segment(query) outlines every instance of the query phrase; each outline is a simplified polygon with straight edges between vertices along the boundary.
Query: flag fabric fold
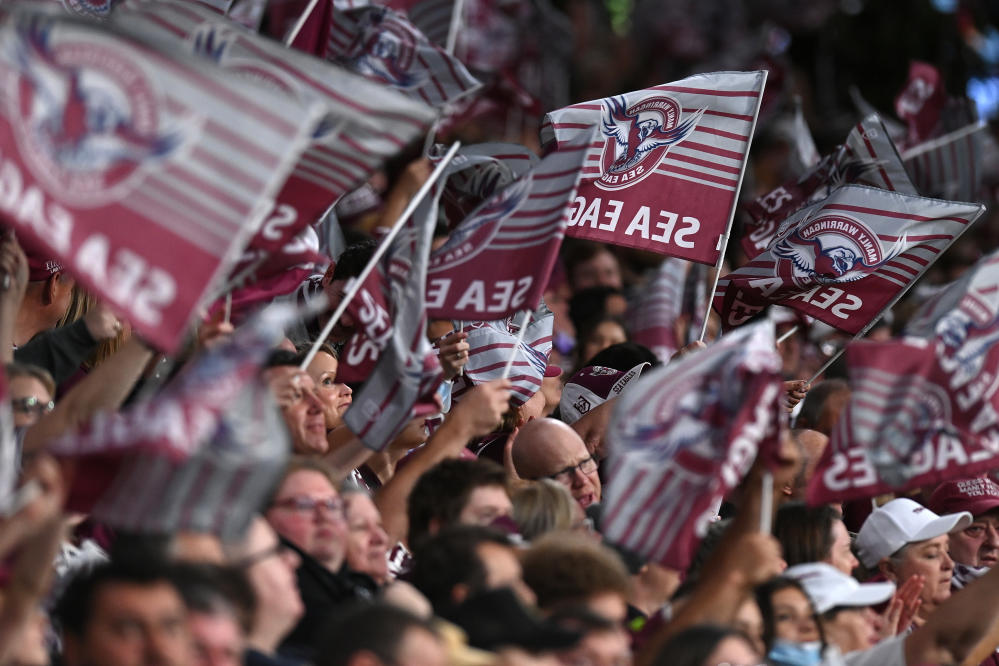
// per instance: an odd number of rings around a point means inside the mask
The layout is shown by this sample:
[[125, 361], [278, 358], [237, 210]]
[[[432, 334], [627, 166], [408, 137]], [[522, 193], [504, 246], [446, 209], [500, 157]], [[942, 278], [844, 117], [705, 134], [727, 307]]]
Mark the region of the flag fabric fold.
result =
[[758, 455], [769, 455], [776, 450], [785, 414], [781, 405], [781, 362], [775, 350], [773, 325], [764, 321], [723, 336], [717, 343], [678, 362], [645, 373], [619, 398], [605, 437], [610, 447], [605, 469], [608, 481], [605, 487], [603, 527], [605, 538], [667, 567], [685, 571], [700, 539], [704, 536], [720, 500], [742, 480]]
[[618, 96], [576, 104], [548, 113], [541, 129], [541, 143], [551, 150], [560, 150], [595, 131], [567, 230], [569, 236], [645, 250], [714, 265], [720, 253], [720, 238], [727, 231], [741, 184], [767, 73], [759, 71], [703, 74]]

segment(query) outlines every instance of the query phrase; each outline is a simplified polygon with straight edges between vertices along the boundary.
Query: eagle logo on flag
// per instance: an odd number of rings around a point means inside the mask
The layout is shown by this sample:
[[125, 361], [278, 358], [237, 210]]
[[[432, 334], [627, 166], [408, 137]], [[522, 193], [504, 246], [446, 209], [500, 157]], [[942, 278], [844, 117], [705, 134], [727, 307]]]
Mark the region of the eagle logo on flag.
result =
[[53, 45], [51, 27], [42, 19], [33, 19], [20, 26], [2, 54], [18, 71], [19, 76], [12, 77], [10, 95], [13, 115], [21, 126], [18, 136], [38, 177], [48, 182], [66, 198], [93, 205], [123, 196], [122, 188], [134, 185], [139, 171], [175, 153], [186, 139], [181, 131], [162, 131], [160, 117], [161, 100], [140, 67], [109, 46], [95, 42], [73, 41]]
[[681, 104], [671, 96], [655, 95], [627, 107], [624, 96], [613, 97], [606, 99], [602, 123], [602, 130], [605, 140], [601, 162], [603, 174], [595, 183], [600, 189], [615, 190], [632, 186], [650, 175], [666, 155], [670, 147], [684, 140], [695, 128], [704, 112], [704, 108], [691, 114], [684, 119]]
[[824, 215], [801, 226], [775, 243], [771, 251], [777, 259], [776, 266], [777, 275], [791, 278], [798, 286], [805, 286], [815, 283], [826, 285], [847, 283], [860, 279], [880, 266], [898, 256], [906, 247], [906, 236], [899, 237], [887, 251], [883, 250], [881, 243], [876, 234], [855, 218], [842, 215]]

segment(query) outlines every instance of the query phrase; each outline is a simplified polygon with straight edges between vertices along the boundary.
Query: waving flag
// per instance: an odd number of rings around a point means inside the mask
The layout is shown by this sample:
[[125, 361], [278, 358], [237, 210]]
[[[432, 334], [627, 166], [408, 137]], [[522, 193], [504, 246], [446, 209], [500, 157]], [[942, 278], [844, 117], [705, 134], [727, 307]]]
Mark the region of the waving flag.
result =
[[559, 151], [595, 130], [599, 132], [591, 147], [567, 229], [567, 235], [660, 253], [709, 264], [717, 264], [721, 237], [728, 227], [737, 198], [766, 78], [765, 72], [726, 72], [700, 75], [624, 95], [574, 105], [549, 113], [540, 131], [543, 144]]
[[926, 196], [963, 201], [974, 201], [978, 198], [983, 172], [981, 166], [983, 154], [983, 131], [987, 126], [986, 122], [980, 121], [913, 147], [903, 154], [904, 163], [920, 193]]
[[97, 24], [17, 12], [0, 27], [0, 72], [9, 84], [0, 118], [0, 169], [17, 185], [0, 204], [0, 215], [26, 243], [59, 260], [85, 286], [124, 314], [143, 337], [169, 352], [177, 347], [193, 311], [215, 279], [255, 232], [272, 198], [318, 123], [320, 108], [240, 82], [200, 60], [165, 52], [122, 31]]
[[[484, 143], [461, 147], [449, 166], [445, 176], [441, 180], [444, 184], [441, 199], [448, 225], [451, 229], [467, 217], [486, 200], [536, 166], [539, 160], [531, 150], [519, 144], [495, 143]], [[446, 153], [446, 147], [438, 144], [431, 152], [430, 159], [435, 163]]]
[[440, 46], [445, 46], [451, 24], [453, 11], [456, 4], [455, 0], [388, 0], [383, 4], [408, 16], [409, 20], [426, 36], [428, 40]]
[[515, 358], [508, 379], [512, 382], [511, 403], [516, 406], [523, 404], [539, 390], [545, 376], [552, 347], [554, 315], [543, 302], [528, 318], [526, 333], [521, 343], [517, 341], [522, 315], [518, 315], [498, 321], [463, 322], [468, 333], [469, 354], [463, 375], [456, 379], [453, 394], [455, 400], [460, 400], [463, 393], [474, 386], [501, 378], [511, 355]]
[[801, 178], [787, 183], [749, 203], [746, 209], [753, 221], [742, 238], [742, 247], [747, 256], [751, 258], [766, 250], [773, 241], [778, 225], [788, 217], [805, 206], [822, 200], [837, 188], [845, 184], [861, 184], [910, 195], [919, 193], [910, 181], [897, 151], [879, 116], [873, 115], [865, 118], [852, 129], [845, 142], [824, 158]]
[[782, 418], [780, 360], [775, 350], [773, 324], [758, 323], [727, 335], [707, 349], [664, 367], [646, 372], [619, 399], [606, 434], [610, 453], [605, 467], [608, 481], [604, 494], [604, 537], [667, 567], [685, 571], [699, 540], [703, 537], [721, 499], [743, 479], [759, 452], [776, 451]]
[[999, 467], [999, 400], [994, 379], [999, 368], [999, 329], [993, 264], [991, 281], [994, 289], [987, 310], [982, 310], [978, 295], [962, 301], [962, 307], [940, 320], [933, 341], [914, 338], [882, 343], [863, 341], [852, 344], [847, 350], [852, 392], [849, 403], [833, 431], [807, 491], [810, 504], [855, 499], [932, 484], [951, 478], [970, 476]]
[[687, 315], [691, 322], [703, 320], [703, 312], [695, 318], [697, 308], [702, 308], [706, 298], [705, 270], [702, 266], [668, 256], [657, 269], [655, 275], [628, 308], [627, 319], [631, 341], [647, 346], [664, 364], [680, 348], [689, 342], [677, 328], [682, 316]]
[[721, 278], [714, 299], [714, 308], [721, 314], [723, 327], [728, 328], [744, 324], [770, 304], [782, 304], [853, 335], [859, 333], [914, 282], [960, 234], [984, 212], [984, 206], [927, 199], [856, 185], [843, 186], [823, 201], [798, 212], [782, 224], [771, 247], [739, 269]]
[[923, 62], [914, 61], [910, 63], [909, 77], [905, 86], [895, 100], [896, 115], [908, 125], [906, 145], [911, 146], [929, 139], [936, 133], [947, 97], [940, 72], [933, 66]]
[[253, 382], [272, 347], [283, 337], [285, 324], [291, 319], [292, 307], [270, 308], [256, 319], [238, 330], [230, 339], [198, 356], [160, 393], [121, 412], [100, 412], [77, 431], [58, 438], [47, 445], [47, 451], [55, 456], [76, 459], [77, 467], [67, 504], [74, 511], [89, 511], [94, 502], [118, 475], [125, 460], [153, 456], [163, 465], [175, 465], [191, 457], [219, 430], [220, 420], [242, 396], [245, 388]]
[[327, 54], [330, 59], [373, 81], [389, 86], [416, 100], [438, 107], [471, 93], [481, 85], [459, 60], [432, 43], [401, 14], [390, 9], [356, 1], [335, 0]]
[[440, 319], [485, 320], [501, 319], [535, 306], [539, 301], [557, 256], [564, 232], [569, 205], [575, 193], [587, 147], [583, 143], [547, 156], [535, 167], [488, 199], [452, 231], [447, 241], [431, 255], [428, 271], [428, 317]]
[[425, 201], [406, 222], [348, 307], [348, 311], [358, 328], [340, 360], [339, 381], [366, 380], [362, 388], [353, 395], [353, 403], [344, 416], [345, 423], [367, 447], [382, 451], [402, 430], [412, 418], [437, 412], [436, 391], [442, 380], [442, 371], [436, 355], [426, 337], [427, 316], [425, 306], [426, 271], [436, 216], [436, 200]]
[[186, 51], [214, 62], [233, 77], [303, 103], [310, 102], [320, 104], [326, 112], [308, 147], [284, 183], [274, 205], [249, 245], [264, 252], [278, 252], [306, 227], [317, 221], [338, 198], [364, 183], [383, 162], [428, 130], [434, 110], [356, 75], [253, 34], [204, 7], [188, 2], [161, 0], [154, 2], [135, 2], [126, 5], [115, 14], [115, 22], [172, 47]]

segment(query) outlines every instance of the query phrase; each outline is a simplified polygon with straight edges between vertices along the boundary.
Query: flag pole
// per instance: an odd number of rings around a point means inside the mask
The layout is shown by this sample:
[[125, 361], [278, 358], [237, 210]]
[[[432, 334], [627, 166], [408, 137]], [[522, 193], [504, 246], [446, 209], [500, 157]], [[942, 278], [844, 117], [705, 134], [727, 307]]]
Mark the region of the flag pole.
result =
[[780, 344], [788, 339], [792, 336], [798, 331], [799, 327], [797, 324], [776, 339], [775, 344]]
[[463, 17], [463, 12], [464, 0], [454, 0], [451, 18], [446, 43], [446, 52], [452, 56], [454, 53], [458, 33], [460, 29]]
[[516, 341], [512, 347], [511, 354], [504, 369], [501, 379], [506, 379], [508, 378], [518, 351], [520, 346], [524, 339], [529, 318], [531, 313], [525, 310], [523, 313], [521, 320], [520, 327]]
[[983, 120], [979, 120], [935, 139], [919, 144], [905, 151], [901, 156], [902, 160], [907, 160], [940, 147], [968, 135], [972, 134], [985, 128], [988, 124]]
[[[720, 277], [720, 272], [723, 264], [734, 219], [739, 200], [739, 195], [744, 178], [745, 172], [748, 162], [748, 145], [747, 148], [747, 157], [741, 165], [738, 182], [734, 195], [725, 232], [718, 239], [719, 255], [715, 267], [715, 273], [712, 286], [707, 295], [707, 305], [699, 339], [703, 343], [712, 309], [712, 304]], [[761, 105], [766, 85], [768, 72], [762, 69], [763, 79], [749, 134], [750, 145], [754, 136]]]
[[302, 370], [306, 369], [315, 356], [321, 345], [326, 339], [367, 277], [377, 264], [381, 257], [387, 250], [392, 241], [401, 230], [407, 220], [422, 202], [460, 147], [460, 141], [456, 141], [449, 149], [427, 180], [419, 189], [376, 250], [371, 259], [359, 275], [351, 281], [346, 293], [310, 349], [300, 366]]
[[283, 44], [287, 47], [290, 47], [302, 29], [318, 3], [319, 0], [310, 0], [310, 1], [306, 8], [299, 18], [292, 30], [286, 38]]
[[774, 488], [773, 472], [768, 469], [762, 475], [761, 482], [762, 492], [760, 506], [760, 532], [764, 534], [770, 534], [772, 531]]

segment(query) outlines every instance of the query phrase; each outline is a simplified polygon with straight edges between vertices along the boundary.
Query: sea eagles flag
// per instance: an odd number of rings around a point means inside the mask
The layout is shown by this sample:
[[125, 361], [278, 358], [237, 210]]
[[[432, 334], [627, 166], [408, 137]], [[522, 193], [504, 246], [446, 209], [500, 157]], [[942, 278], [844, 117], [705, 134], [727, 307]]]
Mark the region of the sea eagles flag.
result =
[[446, 44], [452, 20], [452, 16], [457, 0], [388, 0], [381, 3], [395, 10], [406, 14], [411, 22], [426, 36], [428, 40], [442, 47]]
[[74, 511], [89, 511], [94, 502], [118, 475], [126, 461], [135, 457], [152, 456], [161, 460], [163, 465], [174, 465], [191, 457], [221, 428], [220, 420], [244, 394], [246, 387], [254, 383], [262, 365], [274, 344], [282, 339], [285, 325], [291, 320], [292, 306], [270, 308], [241, 328], [226, 341], [201, 353], [161, 392], [120, 412], [100, 412], [76, 431], [57, 438], [47, 445], [47, 451], [55, 456], [76, 460], [76, 469], [67, 505]]
[[784, 413], [782, 406], [781, 361], [775, 349], [773, 325], [764, 321], [728, 334], [715, 344], [678, 362], [645, 373], [619, 398], [606, 434], [610, 453], [604, 467], [608, 481], [604, 494], [603, 532], [607, 539], [667, 567], [685, 571], [698, 543], [715, 517], [716, 505], [742, 480], [759, 453], [768, 454], [776, 450]]
[[[309, 145], [284, 183], [271, 210], [250, 243], [251, 248], [277, 253], [307, 226], [319, 220], [326, 210], [341, 196], [363, 184], [379, 166], [413, 140], [424, 135], [434, 116], [432, 108], [324, 61], [306, 55], [249, 32], [229, 20], [197, 4], [167, 0], [140, 2], [133, 0], [116, 12], [114, 22], [177, 49], [197, 55], [218, 65], [232, 77], [303, 103], [318, 103], [324, 110], [323, 120], [311, 136]], [[237, 276], [246, 267], [241, 265], [233, 271]]]
[[570, 236], [645, 250], [714, 265], [719, 257], [722, 236], [728, 229], [744, 171], [766, 77], [765, 71], [700, 74], [683, 80], [604, 99], [576, 104], [548, 113], [541, 129], [542, 144], [557, 151], [597, 129], [565, 232]]
[[579, 181], [581, 165], [586, 156], [587, 146], [581, 143], [547, 156], [535, 167], [491, 197], [451, 231], [447, 241], [431, 255], [428, 269], [427, 306], [428, 316], [435, 319], [482, 320], [498, 320], [535, 307], [539, 302], [561, 245], [569, 206]]
[[425, 306], [425, 295], [427, 267], [437, 210], [436, 201], [432, 198], [423, 202], [409, 218], [346, 309], [358, 328], [340, 359], [338, 381], [366, 381], [361, 389], [354, 394], [353, 403], [344, 415], [345, 423], [367, 447], [381, 451], [397, 436], [413, 417], [437, 413], [436, 391], [442, 380], [442, 371], [436, 354], [426, 337], [427, 316]]
[[0, 94], [0, 168], [10, 185], [0, 204], [0, 217], [16, 229], [24, 242], [59, 260], [85, 287], [116, 307], [148, 341], [169, 352], [177, 348], [194, 311], [216, 279], [255, 232], [277, 191], [317, 125], [322, 109], [246, 84], [198, 59], [162, 50], [124, 31], [88, 22], [17, 11], [0, 27], [0, 74], [7, 83]]
[[[536, 166], [539, 160], [534, 152], [522, 145], [505, 143], [483, 143], [461, 147], [449, 165], [441, 181], [444, 185], [441, 194], [441, 205], [450, 230], [456, 226], [489, 198]], [[446, 153], [446, 146], [438, 144], [431, 150], [430, 159], [435, 165]]]
[[713, 303], [726, 329], [741, 325], [772, 304], [784, 305], [850, 334], [858, 334], [921, 276], [940, 254], [984, 212], [984, 206], [921, 198], [858, 185], [844, 185], [824, 200], [801, 210], [782, 223], [770, 248], [743, 266], [720, 279]]
[[824, 158], [802, 177], [785, 183], [746, 205], [745, 209], [753, 221], [747, 225], [742, 241], [742, 247], [748, 258], [754, 257], [767, 249], [773, 241], [778, 225], [784, 220], [802, 207], [822, 200], [837, 188], [845, 184], [861, 184], [910, 195], [920, 194], [907, 175], [900, 157], [881, 119], [874, 114], [865, 118], [852, 129], [845, 142]]
[[703, 308], [706, 300], [705, 267], [672, 257], [667, 257], [660, 265], [646, 287], [640, 290], [633, 303], [629, 306], [626, 317], [631, 340], [647, 347], [664, 363], [668, 362], [673, 354], [690, 341], [681, 329], [684, 315], [690, 324], [703, 320], [703, 312], [698, 313], [696, 309]]
[[355, 0], [332, 0], [334, 4], [327, 54], [328, 58], [369, 79], [396, 89], [411, 98], [439, 108], [475, 91], [481, 85], [458, 59], [430, 41], [403, 15], [386, 7], [382, 7]]
[[983, 174], [982, 161], [984, 150], [984, 137], [982, 132], [988, 126], [983, 122], [973, 122], [966, 127], [915, 146], [903, 153], [904, 164], [921, 195], [961, 201], [975, 201], [978, 197]]

